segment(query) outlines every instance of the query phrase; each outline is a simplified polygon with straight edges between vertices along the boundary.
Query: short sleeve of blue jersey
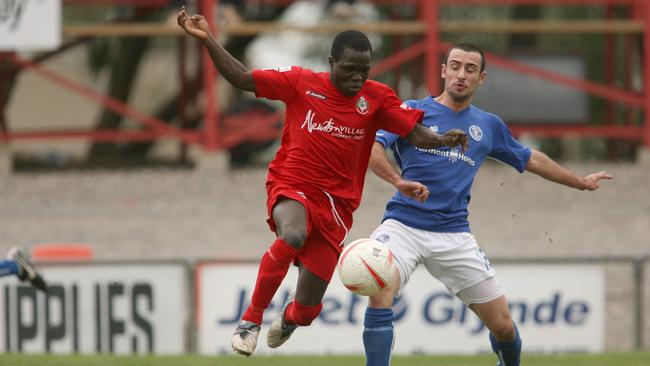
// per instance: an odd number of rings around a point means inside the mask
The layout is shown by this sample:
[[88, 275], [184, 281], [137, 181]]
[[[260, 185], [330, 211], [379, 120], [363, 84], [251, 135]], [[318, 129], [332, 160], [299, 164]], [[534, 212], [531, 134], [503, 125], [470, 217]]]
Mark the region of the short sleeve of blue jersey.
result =
[[375, 141], [381, 143], [385, 148], [394, 149], [394, 145], [400, 136], [389, 132], [384, 130], [380, 130], [376, 133], [375, 140]]
[[531, 154], [531, 150], [517, 141], [512, 135], [510, 131], [502, 120], [495, 116], [493, 126], [494, 126], [493, 135], [493, 146], [492, 150], [488, 155], [517, 169], [520, 173], [524, 171], [528, 163]]
[[[385, 130], [379, 130], [376, 134], [375, 141], [381, 143], [385, 148], [394, 150], [394, 146], [397, 141], [400, 137], [399, 135], [389, 132]], [[410, 100], [403, 103], [409, 107], [414, 108], [414, 101]]]

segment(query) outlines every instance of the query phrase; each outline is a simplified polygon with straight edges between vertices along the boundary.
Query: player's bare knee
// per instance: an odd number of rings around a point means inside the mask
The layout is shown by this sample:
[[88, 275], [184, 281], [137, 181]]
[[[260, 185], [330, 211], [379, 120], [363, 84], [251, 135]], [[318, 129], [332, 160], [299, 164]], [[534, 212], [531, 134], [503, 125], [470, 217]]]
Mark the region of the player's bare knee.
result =
[[289, 245], [296, 249], [302, 248], [306, 239], [306, 233], [304, 233], [300, 230], [290, 229], [286, 229], [281, 231], [279, 237]]
[[500, 341], [510, 341], [514, 340], [515, 336], [515, 330], [514, 325], [510, 319], [505, 319], [500, 321], [493, 325], [490, 330], [496, 339]]
[[370, 296], [368, 306], [372, 308], [389, 308], [392, 306], [394, 294], [390, 289], [386, 289], [376, 295]]

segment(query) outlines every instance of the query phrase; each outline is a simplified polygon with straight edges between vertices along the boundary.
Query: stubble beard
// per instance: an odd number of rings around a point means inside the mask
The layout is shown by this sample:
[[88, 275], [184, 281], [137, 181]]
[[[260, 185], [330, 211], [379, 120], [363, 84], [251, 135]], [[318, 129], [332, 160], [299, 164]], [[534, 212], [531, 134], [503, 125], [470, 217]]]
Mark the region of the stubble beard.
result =
[[469, 92], [465, 94], [460, 94], [456, 93], [452, 90], [447, 91], [452, 100], [456, 103], [463, 103], [470, 99], [473, 94], [474, 93]]

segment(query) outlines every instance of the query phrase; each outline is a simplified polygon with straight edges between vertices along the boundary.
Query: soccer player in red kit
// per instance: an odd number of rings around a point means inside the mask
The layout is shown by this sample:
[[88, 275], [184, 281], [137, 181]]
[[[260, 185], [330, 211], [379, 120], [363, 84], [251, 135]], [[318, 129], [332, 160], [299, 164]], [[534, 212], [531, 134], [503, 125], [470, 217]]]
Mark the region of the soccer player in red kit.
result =
[[370, 68], [371, 44], [363, 33], [351, 30], [339, 33], [334, 39], [329, 60], [330, 72], [317, 73], [296, 66], [250, 71], [226, 51], [214, 39], [204, 18], [199, 15], [189, 16], [183, 8], [178, 15], [178, 23], [187, 33], [203, 42], [217, 68], [228, 82], [240, 89], [253, 92], [258, 96], [283, 101], [286, 105], [286, 119], [282, 134], [281, 146], [269, 168], [267, 182], [269, 225], [278, 237], [262, 257], [251, 302], [231, 340], [234, 352], [249, 356], [255, 349], [264, 311], [268, 306], [292, 263], [298, 265], [299, 273], [295, 297], [286, 304], [280, 317], [274, 321], [269, 330], [267, 340], [269, 347], [274, 348], [284, 343], [298, 326], [308, 326], [321, 312], [323, 297], [352, 223], [352, 213], [359, 205], [370, 154], [376, 132], [382, 128], [404, 137], [414, 145], [428, 149], [433, 147], [466, 145], [466, 136], [462, 131], [452, 130], [441, 136], [419, 124], [423, 115], [421, 111], [403, 107], [395, 93], [386, 85], [367, 79]]

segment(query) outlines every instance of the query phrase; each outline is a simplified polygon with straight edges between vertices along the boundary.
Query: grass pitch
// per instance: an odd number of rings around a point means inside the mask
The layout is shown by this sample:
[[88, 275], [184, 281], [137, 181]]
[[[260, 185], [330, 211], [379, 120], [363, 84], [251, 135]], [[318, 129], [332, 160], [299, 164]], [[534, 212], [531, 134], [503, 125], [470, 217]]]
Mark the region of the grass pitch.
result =
[[[75, 355], [71, 356], [41, 355], [0, 354], [0, 365], [23, 366], [241, 366], [364, 366], [364, 358], [360, 356], [261, 356], [248, 359], [240, 357], [211, 357], [191, 355], [183, 356], [112, 356], [108, 355], [90, 356]], [[594, 355], [573, 354], [567, 355], [524, 355], [523, 365], [529, 366], [650, 366], [650, 352], [632, 352], [630, 353], [610, 353]], [[493, 355], [482, 355], [480, 356], [410, 356], [394, 357], [392, 366], [493, 366], [496, 360]]]

